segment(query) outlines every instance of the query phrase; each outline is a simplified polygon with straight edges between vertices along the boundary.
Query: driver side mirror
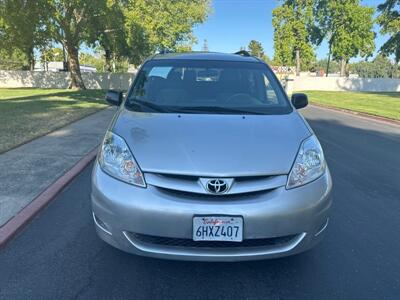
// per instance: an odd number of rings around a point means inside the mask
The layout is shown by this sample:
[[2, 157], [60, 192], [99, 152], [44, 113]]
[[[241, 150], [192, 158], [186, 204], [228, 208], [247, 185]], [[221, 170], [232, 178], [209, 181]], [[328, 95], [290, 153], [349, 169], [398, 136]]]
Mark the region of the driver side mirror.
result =
[[119, 91], [113, 90], [109, 90], [106, 95], [105, 100], [112, 105], [119, 106], [122, 102], [123, 97], [123, 93]]
[[306, 107], [308, 104], [308, 98], [306, 94], [302, 93], [296, 93], [292, 95], [291, 100], [291, 101], [293, 105], [296, 109], [300, 109]]

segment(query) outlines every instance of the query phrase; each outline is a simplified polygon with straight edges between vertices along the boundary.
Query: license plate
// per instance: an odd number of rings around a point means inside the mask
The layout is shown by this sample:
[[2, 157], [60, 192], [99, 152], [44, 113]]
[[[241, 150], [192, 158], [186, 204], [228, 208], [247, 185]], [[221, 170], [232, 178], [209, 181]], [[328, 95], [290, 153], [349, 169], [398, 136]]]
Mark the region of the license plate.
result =
[[193, 241], [224, 241], [241, 242], [243, 239], [243, 217], [217, 216], [198, 216], [193, 218]]

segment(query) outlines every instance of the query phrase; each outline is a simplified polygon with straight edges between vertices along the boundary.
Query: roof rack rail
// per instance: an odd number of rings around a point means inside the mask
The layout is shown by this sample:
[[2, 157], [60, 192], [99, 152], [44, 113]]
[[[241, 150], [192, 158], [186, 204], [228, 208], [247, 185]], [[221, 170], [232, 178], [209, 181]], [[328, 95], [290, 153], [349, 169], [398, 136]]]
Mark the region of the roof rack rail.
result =
[[241, 50], [239, 51], [234, 53], [234, 54], [243, 56], [248, 57], [250, 57], [251, 56], [249, 52], [245, 50]]

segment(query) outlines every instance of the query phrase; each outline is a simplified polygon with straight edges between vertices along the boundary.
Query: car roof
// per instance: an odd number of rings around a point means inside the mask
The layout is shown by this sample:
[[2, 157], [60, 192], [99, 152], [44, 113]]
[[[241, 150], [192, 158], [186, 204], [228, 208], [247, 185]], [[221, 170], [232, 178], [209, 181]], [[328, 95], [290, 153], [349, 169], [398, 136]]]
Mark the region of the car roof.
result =
[[236, 54], [232, 54], [213, 52], [186, 52], [182, 53], [174, 53], [156, 54], [147, 60], [161, 60], [165, 59], [184, 60], [202, 60], [223, 61], [228, 61], [251, 62], [261, 62], [258, 58], [251, 56], [247, 56]]

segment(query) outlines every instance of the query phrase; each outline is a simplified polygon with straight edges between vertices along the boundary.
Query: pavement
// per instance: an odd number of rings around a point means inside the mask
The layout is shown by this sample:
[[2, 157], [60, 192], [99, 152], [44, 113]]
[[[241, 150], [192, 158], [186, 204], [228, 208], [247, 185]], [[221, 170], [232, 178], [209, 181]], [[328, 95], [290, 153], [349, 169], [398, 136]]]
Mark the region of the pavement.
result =
[[298, 255], [274, 260], [234, 263], [207, 263], [170, 261], [139, 257], [122, 252], [106, 244], [97, 238], [91, 217], [90, 200], [90, 175], [92, 166], [88, 166], [75, 180], [64, 189], [49, 206], [38, 215], [26, 229], [0, 251], [0, 299], [211, 299], [399, 299], [400, 291], [400, 217], [400, 127], [359, 118], [341, 113], [313, 107], [301, 110], [321, 141], [334, 180], [333, 201], [330, 224], [324, 241], [314, 249]]
[[115, 111], [115, 108], [108, 108], [73, 123], [53, 132], [0, 155], [0, 227], [6, 223], [40, 194], [58, 178], [73, 167], [80, 159], [94, 149], [101, 141]]

